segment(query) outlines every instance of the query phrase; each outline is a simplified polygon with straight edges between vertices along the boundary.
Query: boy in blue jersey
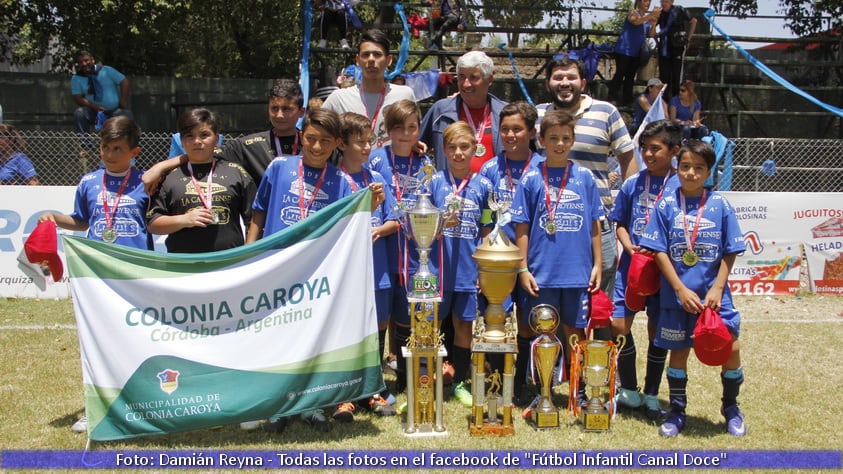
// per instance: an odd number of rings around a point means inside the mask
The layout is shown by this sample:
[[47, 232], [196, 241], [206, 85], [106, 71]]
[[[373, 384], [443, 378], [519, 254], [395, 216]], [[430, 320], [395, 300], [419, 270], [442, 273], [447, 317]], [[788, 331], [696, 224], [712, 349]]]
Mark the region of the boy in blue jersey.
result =
[[434, 245], [431, 254], [431, 272], [441, 275], [440, 283], [442, 296], [439, 313], [446, 317], [450, 317], [454, 328], [453, 345], [447, 349], [454, 371], [454, 397], [467, 408], [473, 405], [471, 392], [464, 382], [468, 376], [471, 360], [472, 325], [477, 313], [477, 266], [472, 257], [483, 236], [487, 235], [491, 229], [487, 226], [490, 222], [484, 216], [484, 211], [488, 211], [488, 199], [493, 185], [487, 179], [471, 171], [471, 161], [477, 145], [473, 130], [467, 122], [458, 121], [446, 127], [443, 133], [443, 141], [448, 167], [436, 173], [430, 183], [430, 194], [433, 205], [441, 209], [446, 209], [440, 245]]
[[[93, 171], [83, 176], [76, 190], [74, 211], [69, 215], [48, 211], [39, 216], [38, 221], [51, 220], [64, 229], [76, 231], [87, 231], [86, 238], [148, 250], [153, 248], [151, 237], [148, 233], [144, 216], [149, 200], [141, 180], [142, 171], [135, 169], [130, 162], [140, 153], [139, 142], [142, 129], [128, 116], [116, 116], [105, 121], [99, 133], [101, 141], [100, 148], [104, 168]], [[70, 427], [76, 433], [87, 432], [87, 417], [83, 416]]]
[[519, 283], [527, 294], [525, 312], [538, 304], [549, 304], [558, 309], [566, 342], [571, 334], [577, 334], [580, 339], [584, 339], [589, 311], [589, 293], [599, 290], [601, 278], [601, 236], [599, 220], [605, 213], [593, 175], [589, 170], [570, 161], [568, 155], [575, 140], [573, 115], [560, 111], [548, 111], [543, 120], [539, 139], [546, 152], [546, 160], [524, 175], [516, 192], [512, 208], [512, 218], [516, 225], [516, 243], [521, 251], [523, 259], [519, 275]]
[[64, 229], [87, 232], [86, 238], [142, 249], [152, 249], [152, 239], [148, 233], [144, 216], [149, 202], [149, 197], [144, 190], [141, 178], [143, 172], [134, 168], [131, 162], [139, 153], [140, 127], [128, 116], [116, 116], [105, 121], [99, 133], [101, 141], [100, 148], [104, 167], [83, 175], [77, 188], [73, 213], [66, 215], [55, 212], [46, 212], [39, 217], [39, 221], [51, 220]]
[[679, 152], [677, 172], [681, 187], [668, 193], [658, 202], [639, 244], [656, 253], [655, 257], [662, 274], [660, 297], [661, 308], [654, 342], [658, 346], [671, 351], [667, 376], [670, 392], [670, 413], [659, 429], [661, 436], [676, 437], [684, 428], [686, 417], [687, 360], [693, 343], [692, 336], [697, 319], [706, 307], [717, 311], [731, 334], [733, 342], [726, 346], [721, 371], [723, 389], [721, 412], [726, 420], [728, 432], [735, 436], [745, 436], [746, 428], [737, 400], [743, 379], [738, 337], [740, 332], [740, 314], [734, 307], [727, 280], [737, 255], [745, 250], [744, 240], [733, 208], [723, 196], [704, 187], [716, 160], [712, 146], [696, 140], [689, 140]]
[[[492, 183], [495, 197], [511, 203], [522, 176], [544, 160], [543, 156], [533, 151], [530, 146], [536, 135], [537, 112], [534, 106], [525, 101], [516, 101], [505, 106], [500, 113], [500, 135], [504, 151], [488, 161], [482, 167], [479, 173]], [[528, 324], [523, 320], [517, 341], [520, 355], [516, 361], [514, 395], [517, 404], [522, 404], [522, 385], [525, 381], [529, 359], [530, 345], [533, 336]], [[526, 296], [517, 283], [511, 295], [512, 302], [516, 304], [516, 320], [521, 321], [523, 317], [523, 308]], [[516, 239], [515, 232], [516, 224], [511, 221], [501, 227], [509, 239], [515, 244]]]
[[[392, 299], [392, 288], [388, 264], [387, 237], [396, 233], [399, 227], [399, 223], [395, 214], [396, 208], [394, 198], [391, 193], [386, 193], [384, 202], [372, 211], [372, 232], [375, 287], [375, 300], [378, 324], [379, 355], [383, 355]], [[342, 152], [342, 159], [339, 166], [342, 171], [346, 173], [353, 192], [365, 189], [372, 183], [387, 184], [381, 173], [363, 168], [369, 159], [372, 139], [371, 121], [365, 116], [351, 112], [340, 114], [341, 138], [339, 148]], [[387, 400], [395, 401], [385, 389], [381, 394], [372, 397], [366, 401], [368, 408], [379, 415], [386, 416], [396, 415], [396, 411]]]
[[[391, 194], [398, 208], [396, 216], [400, 219], [403, 212], [413, 207], [416, 201], [416, 194], [419, 184], [419, 174], [424, 166], [432, 163], [428, 156], [416, 153], [415, 148], [420, 133], [421, 113], [418, 103], [408, 100], [400, 100], [387, 107], [384, 111], [384, 122], [390, 143], [371, 152], [369, 160], [369, 169], [379, 172], [387, 181], [387, 194]], [[409, 277], [417, 269], [418, 257], [414, 241], [407, 238], [406, 229], [400, 229], [398, 232], [387, 237], [387, 250], [393, 295], [390, 312], [390, 318], [394, 334], [393, 338], [396, 348], [389, 350], [396, 358], [397, 390], [402, 391], [405, 384], [405, 364], [400, 348], [410, 335], [409, 306], [406, 287]]]
[[[628, 294], [627, 285], [632, 255], [638, 252], [652, 256], [652, 252], [638, 246], [641, 235], [650, 219], [655, 204], [661, 196], [679, 185], [672, 168], [672, 159], [678, 153], [681, 143], [681, 129], [677, 123], [663, 120], [649, 123], [641, 133], [639, 140], [646, 169], [633, 175], [623, 183], [615, 199], [615, 205], [608, 218], [616, 224], [618, 241], [623, 249], [618, 267], [613, 297], [615, 308], [612, 320], [612, 336], [624, 335], [626, 341], [618, 356], [617, 371], [620, 384], [618, 395], [618, 403], [629, 408], [638, 408], [644, 403], [648, 418], [658, 419], [663, 413], [659, 406], [658, 393], [665, 362], [667, 351], [654, 345], [653, 340], [659, 311], [658, 294], [643, 296]], [[645, 306], [647, 311], [649, 342], [647, 354], [647, 365], [643, 401], [639, 391], [635, 364], [636, 348], [631, 329], [635, 314]]]

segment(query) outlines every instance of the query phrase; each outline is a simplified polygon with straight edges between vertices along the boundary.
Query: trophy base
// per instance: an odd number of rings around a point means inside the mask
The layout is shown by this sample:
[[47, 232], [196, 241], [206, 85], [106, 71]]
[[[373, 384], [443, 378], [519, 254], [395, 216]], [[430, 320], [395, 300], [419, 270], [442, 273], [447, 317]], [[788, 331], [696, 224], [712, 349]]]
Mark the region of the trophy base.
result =
[[610, 416], [608, 412], [596, 412], [598, 413], [584, 411], [582, 415], [583, 429], [590, 432], [599, 432], [608, 431], [610, 427]]
[[559, 411], [545, 412], [541, 412], [534, 410], [531, 419], [533, 428], [537, 430], [544, 430], [558, 428], [560, 424], [559, 415]]
[[499, 422], [484, 422], [480, 427], [473, 423], [470, 423], [470, 436], [511, 436], [515, 435], [515, 430], [513, 425], [505, 426]]
[[412, 430], [413, 431], [408, 431], [408, 426], [406, 423], [402, 423], [402, 434], [406, 437], [411, 438], [434, 437], [442, 437], [449, 436], [449, 432], [445, 429], [437, 430], [433, 424], [416, 424]]

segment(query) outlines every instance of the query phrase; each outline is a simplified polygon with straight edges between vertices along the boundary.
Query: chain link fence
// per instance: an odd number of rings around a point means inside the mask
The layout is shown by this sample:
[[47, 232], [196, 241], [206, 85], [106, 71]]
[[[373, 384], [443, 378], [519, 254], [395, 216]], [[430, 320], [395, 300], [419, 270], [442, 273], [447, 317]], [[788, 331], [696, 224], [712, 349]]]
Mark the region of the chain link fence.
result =
[[[759, 138], [740, 138], [732, 140], [736, 143], [732, 157], [732, 177], [730, 191], [781, 192], [843, 192], [843, 140]], [[99, 165], [99, 152], [98, 145], [88, 151], [87, 156], [83, 156], [82, 139], [75, 132], [25, 130], [21, 132], [27, 146], [26, 153], [35, 165], [42, 185], [76, 185], [83, 174]], [[166, 133], [143, 133], [141, 139], [141, 152], [134, 165], [140, 169], [145, 169], [167, 157], [170, 149], [171, 135]], [[95, 134], [85, 138], [89, 143], [98, 144], [98, 138]], [[724, 159], [719, 169], [720, 183], [723, 183]], [[237, 136], [225, 136], [225, 140], [237, 139]]]

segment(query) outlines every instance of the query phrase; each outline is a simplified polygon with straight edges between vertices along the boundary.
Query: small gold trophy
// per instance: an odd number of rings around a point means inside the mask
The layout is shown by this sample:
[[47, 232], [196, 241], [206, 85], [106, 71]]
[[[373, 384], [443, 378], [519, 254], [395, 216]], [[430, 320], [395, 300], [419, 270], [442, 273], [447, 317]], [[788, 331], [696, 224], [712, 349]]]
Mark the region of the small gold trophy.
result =
[[[618, 353], [625, 343], [624, 336], [618, 336], [618, 344], [612, 341], [592, 340], [579, 341], [576, 334], [570, 336], [570, 344], [572, 348], [572, 354], [571, 375], [569, 381], [569, 410], [573, 416], [582, 416], [582, 421], [585, 431], [607, 431], [610, 427], [610, 422], [614, 415], [615, 408], [611, 398], [615, 384], [615, 378], [617, 358]], [[577, 391], [580, 379], [584, 381], [590, 392], [588, 403], [582, 409], [577, 402]]]
[[553, 369], [557, 362], [563, 345], [556, 336], [556, 330], [559, 324], [559, 313], [552, 305], [542, 304], [533, 308], [529, 315], [529, 323], [534, 332], [541, 334], [532, 343], [532, 355], [541, 386], [540, 398], [538, 404], [532, 411], [532, 421], [535, 429], [547, 429], [559, 427], [559, 411], [553, 404], [551, 396]]
[[[507, 314], [502, 304], [512, 291], [517, 279], [517, 271], [522, 259], [520, 250], [499, 230], [511, 202], [507, 192], [500, 196], [493, 194], [490, 198], [488, 206], [497, 213], [497, 226], [476, 250], [473, 257], [478, 266], [480, 290], [489, 302], [485, 314], [477, 318], [472, 345], [473, 376], [472, 383], [473, 410], [470, 431], [472, 435], [492, 435], [503, 436], [515, 434], [512, 418], [514, 377], [514, 360], [517, 353], [516, 324], [512, 314]], [[485, 360], [488, 353], [504, 353], [504, 371], [502, 375], [496, 371], [487, 377], [485, 373]], [[501, 420], [497, 414], [499, 403], [503, 411]], [[491, 386], [486, 389], [487, 381]]]

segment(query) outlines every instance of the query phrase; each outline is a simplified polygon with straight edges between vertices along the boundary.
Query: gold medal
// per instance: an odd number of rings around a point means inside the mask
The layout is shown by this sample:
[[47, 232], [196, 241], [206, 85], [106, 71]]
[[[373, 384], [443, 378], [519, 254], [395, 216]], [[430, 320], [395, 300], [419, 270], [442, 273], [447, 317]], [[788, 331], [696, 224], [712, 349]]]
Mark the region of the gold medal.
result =
[[555, 222], [549, 220], [546, 224], [545, 228], [548, 235], [554, 235], [556, 232], [557, 228]]
[[486, 147], [482, 144], [478, 143], [476, 147], [475, 156], [480, 157], [484, 156], [486, 152]]
[[698, 255], [694, 252], [688, 249], [682, 256], [682, 260], [685, 265], [690, 267], [695, 265], [698, 263], [699, 259]]
[[114, 229], [109, 227], [109, 228], [104, 229], [102, 233], [102, 240], [107, 243], [114, 243], [117, 239], [117, 233]]
[[460, 212], [461, 208], [462, 208], [462, 204], [460, 199], [453, 199], [448, 205], [448, 209], [452, 212], [456, 213]]

